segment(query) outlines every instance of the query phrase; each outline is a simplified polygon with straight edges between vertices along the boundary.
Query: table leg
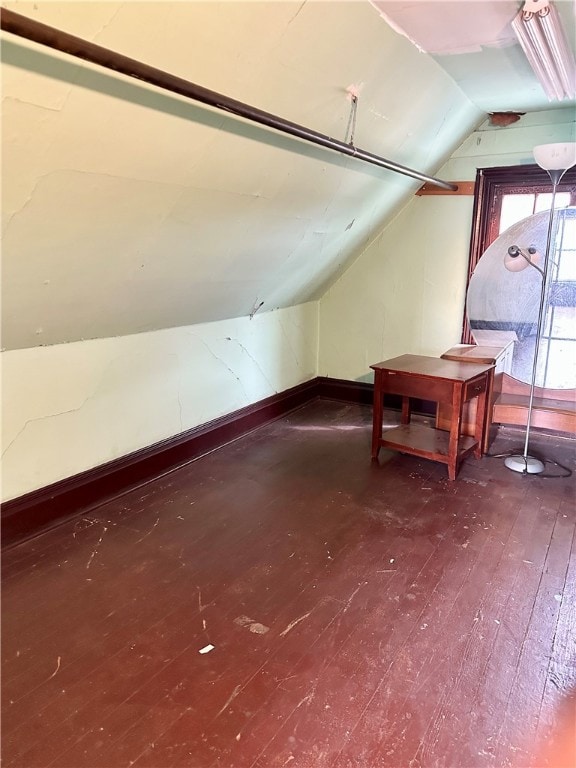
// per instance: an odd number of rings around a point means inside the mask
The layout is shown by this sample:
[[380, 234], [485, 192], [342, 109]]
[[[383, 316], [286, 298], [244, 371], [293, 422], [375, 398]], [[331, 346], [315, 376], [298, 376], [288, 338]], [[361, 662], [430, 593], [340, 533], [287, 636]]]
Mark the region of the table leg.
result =
[[474, 456], [478, 459], [482, 457], [483, 450], [489, 428], [487, 410], [487, 403], [489, 394], [488, 389], [490, 381], [489, 374], [486, 374], [488, 378], [484, 392], [477, 396], [475, 430], [474, 437], [477, 442], [477, 446], [474, 451]]
[[402, 398], [401, 423], [403, 425], [409, 425], [411, 418], [411, 404], [410, 397], [404, 395]]
[[382, 379], [382, 375], [380, 371], [375, 371], [373, 410], [372, 448], [372, 459], [377, 459], [380, 448], [380, 440], [382, 436], [383, 404]]
[[489, 452], [490, 433], [493, 415], [494, 395], [494, 380], [495, 370], [493, 366], [487, 374], [487, 389], [485, 395], [485, 408], [484, 427], [482, 443], [482, 453], [484, 454]]
[[463, 385], [454, 383], [452, 397], [452, 415], [450, 429], [448, 456], [448, 475], [450, 480], [456, 480], [458, 456], [458, 446], [459, 442], [462, 416], [463, 396]]

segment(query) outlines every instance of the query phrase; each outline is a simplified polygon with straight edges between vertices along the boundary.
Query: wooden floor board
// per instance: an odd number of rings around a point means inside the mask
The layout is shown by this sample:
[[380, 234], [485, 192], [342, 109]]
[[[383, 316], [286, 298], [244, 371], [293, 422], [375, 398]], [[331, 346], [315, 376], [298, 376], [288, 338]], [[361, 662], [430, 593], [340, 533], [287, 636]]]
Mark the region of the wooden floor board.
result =
[[[259, 756], [259, 764], [265, 765], [280, 748], [280, 741], [285, 744], [283, 759], [288, 760], [292, 754], [291, 745], [285, 734], [291, 731], [300, 733], [316, 727], [319, 718], [324, 725], [322, 735], [317, 733], [313, 741], [313, 753], [304, 752], [303, 759], [312, 761], [325, 760], [352, 728], [357, 717], [361, 716], [379, 681], [378, 674], [389, 667], [397, 656], [401, 655], [408, 639], [421, 630], [423, 613], [430, 599], [449, 570], [451, 558], [438, 555], [445, 544], [445, 537], [453, 544], [448, 534], [466, 519], [465, 512], [459, 520], [451, 515], [445, 519], [446, 527], [438, 526], [429, 538], [415, 537], [412, 552], [407, 544], [398, 548], [402, 554], [389, 566], [397, 569], [384, 596], [376, 592], [377, 607], [372, 616], [368, 615], [353, 630], [328, 664], [324, 656], [316, 669], [312, 670], [312, 679], [293, 713], [265, 752]], [[346, 728], [342, 724], [343, 711], [330, 705], [335, 687], [346, 702]], [[452, 547], [454, 556], [461, 552], [461, 546], [457, 544]], [[442, 517], [434, 518], [437, 527]], [[398, 555], [393, 547], [389, 553]], [[470, 507], [470, 522], [474, 513]]]
[[501, 516], [516, 516], [512, 529], [498, 556], [498, 542], [495, 540], [497, 564], [490, 577], [478, 586], [483, 592], [479, 601], [471, 600], [469, 605], [475, 612], [467, 631], [462, 631], [458, 638], [459, 643], [465, 642], [465, 646], [456, 662], [458, 666], [446, 672], [446, 680], [452, 683], [449, 698], [443, 701], [440, 713], [441, 727], [436, 727], [433, 742], [428, 738], [428, 749], [433, 753], [427, 757], [431, 766], [445, 760], [447, 764], [457, 764], [467, 752], [472, 763], [478, 758], [473, 752], [475, 740], [472, 732], [475, 714], [475, 695], [484, 674], [500, 624], [503, 607], [508, 599], [517, 575], [524, 552], [524, 533], [526, 529], [530, 530], [536, 518], [539, 506], [516, 502], [512, 505], [499, 505]]
[[[576, 721], [576, 606], [574, 597], [576, 593], [576, 530], [572, 538], [571, 552], [564, 585], [559, 592], [561, 596], [559, 614], [539, 716], [537, 741], [542, 747], [532, 762], [533, 768], [561, 768], [576, 765], [576, 739], [570, 740], [564, 738], [558, 728], [558, 712], [566, 730], [571, 722]], [[574, 521], [576, 514], [575, 505], [564, 502], [559, 509], [563, 518]], [[565, 690], [573, 690], [573, 695], [566, 701]], [[568, 748], [563, 750], [564, 745]]]
[[[576, 527], [574, 478], [523, 477], [508, 471], [499, 458], [466, 459], [455, 482], [448, 481], [444, 465], [383, 450], [378, 463], [370, 461], [371, 408], [318, 400], [208, 455], [6, 551], [3, 558], [2, 645], [2, 749], [5, 768], [272, 768], [285, 765], [295, 768], [556, 768], [566, 762], [576, 679]], [[574, 442], [536, 435], [539, 451], [574, 468]], [[517, 432], [500, 431], [493, 453], [517, 448]], [[554, 464], [546, 472], [562, 473]]]
[[[93, 632], [98, 622], [109, 624], [110, 605], [113, 600], [117, 618], [129, 620], [144, 599], [144, 609], [154, 612], [146, 596], [152, 588], [157, 596], [162, 589], [167, 590], [167, 600], [174, 583], [181, 581], [182, 569], [189, 577], [194, 569], [201, 570], [210, 560], [210, 548], [216, 545], [224, 549], [228, 542], [234, 552], [241, 552], [237, 545], [246, 537], [252, 535], [260, 519], [261, 512], [251, 516], [252, 511], [261, 508], [246, 492], [242, 498], [247, 504], [246, 509], [235, 503], [239, 514], [235, 517], [226, 514], [222, 496], [203, 507], [209, 518], [202, 524], [203, 535], [195, 533], [195, 519], [187, 520], [188, 511], [181, 508], [155, 526], [158, 515], [137, 530], [114, 532], [111, 537], [102, 539], [103, 553], [97, 546], [99, 539], [93, 533], [88, 541], [77, 536], [74, 564], [66, 563], [64, 572], [59, 572], [56, 587], [46, 574], [46, 589], [55, 589], [67, 586], [66, 576], [70, 571], [76, 575], [62, 597], [59, 590], [52, 601], [41, 608], [26, 601], [26, 610], [13, 610], [14, 601], [5, 603], [4, 610], [10, 611], [15, 633], [5, 642], [4, 655], [7, 682], [15, 674], [34, 675], [29, 663], [30, 655], [38, 661], [39, 649], [48, 654], [51, 645], [57, 645], [63, 631], [78, 632], [75, 605], [84, 605], [83, 614]], [[39, 627], [27, 649], [18, 656], [14, 644], [20, 636], [26, 636], [28, 625], [36, 621]], [[108, 562], [113, 566], [112, 579], [107, 576]], [[38, 669], [38, 678], [44, 680], [46, 669]], [[125, 552], [131, 547], [132, 558], [125, 558]], [[145, 618], [140, 611], [136, 616], [141, 623]], [[106, 636], [107, 632], [104, 626], [98, 631]], [[99, 525], [100, 537], [105, 526]], [[159, 547], [163, 556], [158, 558]], [[171, 532], [166, 536], [165, 527]], [[102, 555], [107, 559], [100, 563]]]
[[[338, 530], [330, 532], [330, 540], [326, 540], [327, 533], [323, 529], [318, 540], [320, 548], [319, 555], [325, 559], [325, 570], [326, 576], [320, 571], [316, 570], [316, 581], [321, 580], [319, 584], [312, 584], [311, 596], [314, 604], [317, 599], [316, 586], [322, 588], [322, 595], [331, 592], [331, 586], [334, 578], [333, 574], [341, 572], [343, 565], [339, 560], [339, 552], [345, 542], [342, 540], [339, 545], [335, 540]], [[349, 515], [349, 505], [340, 503], [340, 507], [347, 521], [346, 532], [348, 538], [354, 534], [354, 528], [359, 538], [366, 525], [362, 518]], [[298, 557], [302, 558], [302, 553], [293, 535], [288, 531], [283, 534], [285, 541], [289, 546], [285, 553], [291, 563], [298, 564]], [[357, 583], [362, 574], [354, 574], [354, 570], [358, 570], [357, 558], [354, 558], [350, 568], [345, 570], [347, 577], [352, 579], [352, 586], [357, 587]], [[170, 760], [174, 759], [172, 745], [174, 741], [169, 735], [165, 740], [170, 753]], [[362, 568], [365, 569], [364, 560], [370, 561], [369, 546], [363, 549]], [[161, 759], [160, 754], [162, 743], [155, 743], [155, 759]], [[305, 604], [301, 606], [300, 615], [308, 619], [305, 601], [301, 601]], [[371, 557], [381, 560], [381, 545]], [[268, 621], [267, 617], [260, 612], [258, 619]], [[370, 519], [368, 523], [370, 529], [374, 527]], [[292, 553], [288, 554], [289, 550], [295, 548]], [[244, 683], [240, 682], [238, 684], [244, 687]], [[195, 713], [194, 717], [199, 717], [199, 714]], [[298, 615], [292, 621], [298, 620]], [[177, 724], [176, 731], [181, 726]], [[298, 569], [302, 571], [302, 564]], [[146, 738], [145, 732], [142, 738]]]
[[471, 706], [465, 720], [465, 738], [457, 745], [458, 755], [465, 749], [478, 766], [498, 765], [496, 754], [502, 733], [501, 725], [517, 678], [516, 673], [527, 631], [533, 612], [539, 585], [554, 527], [555, 515], [544, 509], [537, 498], [534, 503], [537, 508], [536, 520], [524, 542], [522, 557], [505, 601], [501, 604], [494, 605], [492, 615], [484, 616], [486, 629], [484, 635], [490, 652], [478, 681]]
[[515, 678], [501, 724], [496, 755], [496, 761], [515, 766], [530, 765], [531, 737], [537, 730], [545, 686], [550, 674], [551, 651], [553, 647], [565, 584], [567, 568], [574, 531], [573, 522], [557, 514], [553, 531], [536, 597], [524, 640]]
[[[205, 608], [210, 606], [216, 599], [222, 612], [222, 598], [218, 590], [228, 583], [232, 585], [231, 591], [235, 602], [234, 610], [238, 610], [238, 603], [242, 608], [242, 592], [251, 589], [251, 585], [260, 578], [267, 567], [263, 566], [261, 559], [265, 551], [266, 537], [261, 529], [259, 533], [261, 546], [254, 562], [254, 551], [249, 548], [238, 548], [230, 541], [228, 555], [224, 565], [219, 565], [217, 579], [214, 585], [204, 579], [200, 586], [180, 586], [175, 583], [170, 583], [174, 599], [185, 600], [193, 609], [192, 614], [200, 614], [200, 604]], [[133, 656], [134, 642], [124, 648], [122, 653], [108, 660], [107, 666], [103, 664], [95, 670], [95, 675], [108, 675], [110, 664], [116, 660], [120, 670], [124, 668], [127, 661]], [[61, 732], [71, 725], [62, 719], [66, 712], [59, 712], [49, 691], [45, 690], [46, 707], [50, 707], [53, 720], [58, 723]], [[283, 557], [275, 564], [278, 570], [281, 563], [289, 557], [291, 549], [299, 544], [298, 540], [294, 541], [285, 532], [280, 533], [275, 530], [273, 536], [281, 539], [284, 547]], [[164, 638], [173, 621], [178, 623], [181, 613], [177, 610], [155, 624], [152, 631], [162, 631]], [[77, 685], [79, 700], [86, 696], [84, 692], [88, 682], [93, 690], [98, 690], [106, 685], [106, 679], [99, 681], [97, 676], [96, 681], [83, 679], [81, 685]], [[276, 588], [283, 587], [288, 594], [294, 593], [294, 584], [287, 578], [285, 573], [281, 573], [279, 579], [274, 584]], [[300, 581], [307, 570], [295, 562], [295, 566], [289, 563], [294, 574], [293, 581]], [[55, 743], [54, 748], [62, 744], [64, 737], [62, 733], [51, 731]], [[207, 551], [204, 566], [208, 574], [209, 561], [215, 558]], [[73, 691], [68, 688], [66, 700], [69, 707]], [[117, 687], [121, 682], [114, 672], [111, 676]], [[166, 591], [164, 604], [169, 605], [170, 594]], [[158, 680], [153, 683], [153, 690], [158, 694]], [[226, 542], [224, 537], [220, 537], [218, 543], [222, 547]], [[242, 582], [238, 580], [236, 573], [240, 569], [242, 573]], [[319, 548], [318, 543], [313, 541], [311, 545], [315, 551]], [[95, 703], [91, 700], [85, 704], [90, 708]], [[176, 653], [176, 647], [171, 647], [170, 654]], [[30, 761], [32, 756], [28, 754], [26, 759]], [[42, 721], [46, 727], [46, 716]], [[73, 707], [76, 708], [76, 702], [72, 701]], [[186, 591], [190, 593], [186, 601]], [[139, 666], [144, 667], [144, 663], [140, 662]], [[333, 547], [336, 555], [338, 549]], [[189, 641], [185, 637], [182, 642]], [[62, 675], [59, 679], [62, 685]], [[321, 556], [325, 555], [324, 548]], [[225, 549], [221, 554], [226, 555]], [[178, 625], [174, 629], [181, 629]]]
[[[347, 741], [352, 744], [352, 757], [348, 756], [345, 748], [334, 765], [346, 765], [357, 758], [357, 743], [366, 745], [365, 761], [393, 765], [407, 763], [416, 757], [416, 751], [412, 745], [412, 754], [404, 754], [403, 744], [415, 744], [415, 732], [427, 732], [426, 719], [418, 709], [418, 701], [427, 701], [426, 712], [429, 720], [435, 717], [436, 710], [442, 703], [458, 668], [457, 663], [460, 657], [464, 660], [465, 654], [460, 647], [463, 641], [469, 641], [473, 632], [479, 585], [486, 584], [487, 574], [493, 566], [490, 550], [494, 543], [494, 525], [489, 521], [497, 519], [493, 513], [471, 525], [472, 519], [464, 517], [459, 512], [458, 521], [465, 538], [458, 542], [446, 572], [436, 586], [419, 618], [419, 624], [400, 656], [396, 658], [382, 679], [360, 721], [352, 731]], [[448, 625], [456, 639], [447, 646], [441, 642]], [[379, 757], [380, 745], [385, 739], [387, 752]], [[390, 696], [390, 691], [406, 691], [404, 697]], [[463, 559], [467, 562], [467, 567], [462, 566]], [[474, 600], [470, 599], [470, 592], [474, 594]]]

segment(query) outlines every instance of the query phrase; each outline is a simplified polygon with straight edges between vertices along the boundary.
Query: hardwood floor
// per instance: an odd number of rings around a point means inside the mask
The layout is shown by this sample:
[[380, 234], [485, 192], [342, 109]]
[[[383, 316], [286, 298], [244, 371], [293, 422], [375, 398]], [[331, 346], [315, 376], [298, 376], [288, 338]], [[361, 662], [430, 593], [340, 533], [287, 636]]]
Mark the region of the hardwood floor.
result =
[[[319, 400], [223, 448], [3, 554], [2, 737], [4, 768], [178, 768], [303, 768], [481, 768], [574, 765], [576, 670], [576, 519], [574, 478], [523, 477], [504, 468], [501, 458], [466, 459], [455, 482], [448, 482], [445, 465], [382, 451], [378, 465], [370, 461], [371, 408]], [[536, 436], [544, 455], [574, 469], [574, 441]], [[522, 440], [511, 432], [499, 435], [493, 451], [517, 450]]]

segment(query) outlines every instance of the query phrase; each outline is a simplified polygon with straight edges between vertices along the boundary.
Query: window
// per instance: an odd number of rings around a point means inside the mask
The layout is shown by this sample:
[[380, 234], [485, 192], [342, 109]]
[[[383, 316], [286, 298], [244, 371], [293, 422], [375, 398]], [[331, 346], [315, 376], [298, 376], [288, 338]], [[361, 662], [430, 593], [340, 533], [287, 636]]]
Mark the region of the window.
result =
[[[547, 173], [537, 166], [515, 166], [479, 170], [477, 174], [475, 204], [468, 279], [470, 278], [483, 253], [499, 235], [517, 222], [535, 213], [549, 210], [551, 202], [551, 183]], [[576, 210], [562, 219], [555, 235], [555, 261], [550, 265], [548, 310], [542, 336], [539, 359], [539, 384], [553, 388], [573, 388], [575, 375], [569, 360], [576, 361]], [[576, 169], [572, 168], [566, 173], [558, 186], [555, 203], [555, 209], [576, 206]], [[462, 339], [464, 343], [474, 343], [465, 313]]]
[[[552, 193], [529, 192], [527, 193], [518, 193], [504, 194], [501, 199], [500, 220], [498, 234], [504, 231], [517, 222], [537, 212], [549, 210], [551, 203]], [[569, 192], [562, 192], [556, 194], [555, 208], [565, 208], [571, 204], [571, 196]]]

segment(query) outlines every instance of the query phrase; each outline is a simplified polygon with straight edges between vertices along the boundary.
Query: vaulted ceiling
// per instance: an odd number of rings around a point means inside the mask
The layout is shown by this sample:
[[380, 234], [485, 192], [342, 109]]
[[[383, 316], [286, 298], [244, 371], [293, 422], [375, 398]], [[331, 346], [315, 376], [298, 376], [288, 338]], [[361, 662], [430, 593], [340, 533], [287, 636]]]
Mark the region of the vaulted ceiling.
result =
[[[10, 349], [124, 334], [233, 317], [290, 305], [318, 297], [420, 185], [418, 181], [306, 143], [3, 33], [3, 348]], [[350, 88], [359, 94], [353, 141], [356, 146], [432, 175], [491, 110], [548, 108], [548, 103], [514, 45], [512, 69], [525, 80], [533, 95], [520, 104], [517, 87], [493, 80], [488, 88], [468, 59], [459, 75], [454, 57], [426, 55], [388, 25], [371, 2], [239, 2], [7, 3], [3, 6], [335, 138], [348, 140], [352, 126]]]

